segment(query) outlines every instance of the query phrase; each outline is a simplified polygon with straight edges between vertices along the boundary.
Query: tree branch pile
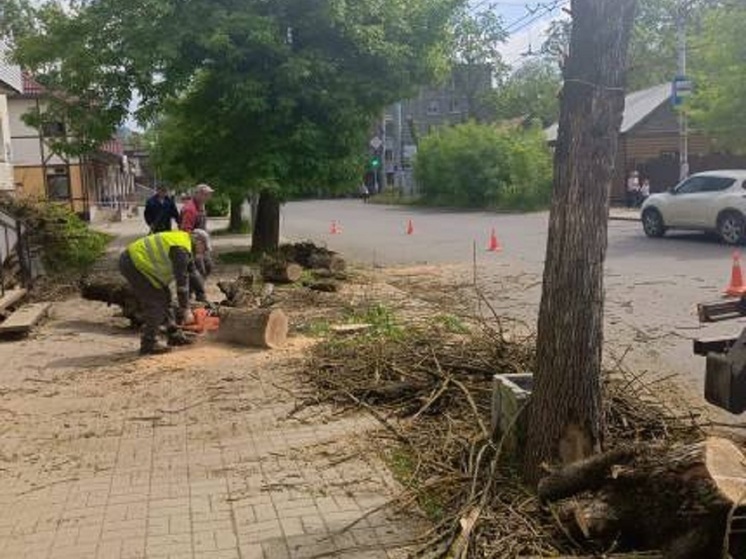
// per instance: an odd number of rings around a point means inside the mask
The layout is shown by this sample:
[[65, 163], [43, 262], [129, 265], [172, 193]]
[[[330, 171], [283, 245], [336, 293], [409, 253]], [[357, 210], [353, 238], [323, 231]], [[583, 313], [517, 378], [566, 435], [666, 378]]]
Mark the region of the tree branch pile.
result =
[[[466, 335], [452, 333], [440, 323], [421, 326], [406, 326], [393, 333], [375, 330], [346, 338], [331, 338], [316, 347], [309, 362], [308, 375], [316, 389], [313, 403], [330, 403], [347, 408], [362, 408], [383, 425], [381, 436], [396, 442], [387, 452], [393, 468], [406, 490], [397, 503], [419, 503], [419, 509], [433, 521], [433, 528], [425, 535], [415, 556], [460, 558], [479, 557], [512, 558], [516, 557], [587, 556], [604, 551], [607, 557], [660, 557], [656, 554], [614, 555], [608, 547], [600, 551], [595, 542], [578, 537], [564, 522], [558, 507], [546, 505], [519, 481], [514, 458], [504, 454], [502, 442], [489, 431], [493, 375], [497, 373], [521, 373], [533, 368], [533, 347], [529, 342], [508, 343], [500, 333], [486, 328]], [[656, 387], [620, 368], [604, 378], [608, 449], [627, 449], [634, 445], [656, 444], [659, 448], [700, 441], [702, 436], [695, 417], [677, 415], [653, 397]]]

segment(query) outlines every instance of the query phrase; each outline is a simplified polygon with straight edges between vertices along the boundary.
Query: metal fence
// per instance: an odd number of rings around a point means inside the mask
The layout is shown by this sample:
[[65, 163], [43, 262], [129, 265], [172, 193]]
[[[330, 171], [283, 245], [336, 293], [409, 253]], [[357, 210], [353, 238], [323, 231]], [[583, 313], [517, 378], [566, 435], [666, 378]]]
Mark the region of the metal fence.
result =
[[32, 285], [33, 277], [31, 263], [31, 253], [28, 241], [28, 231], [26, 225], [20, 220], [0, 210], [0, 296], [5, 294], [8, 273], [14, 274], [14, 267], [20, 275], [21, 286], [27, 288]]

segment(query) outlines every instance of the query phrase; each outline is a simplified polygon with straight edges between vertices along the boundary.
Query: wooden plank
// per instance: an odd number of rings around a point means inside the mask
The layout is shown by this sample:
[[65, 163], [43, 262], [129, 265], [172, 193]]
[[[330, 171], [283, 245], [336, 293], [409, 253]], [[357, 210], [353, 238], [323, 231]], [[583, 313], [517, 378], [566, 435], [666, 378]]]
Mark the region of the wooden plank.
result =
[[27, 289], [12, 289], [6, 291], [4, 295], [0, 299], [0, 312], [1, 312], [15, 305], [21, 301], [25, 297], [27, 293]]
[[732, 299], [734, 300], [721, 301], [710, 303], [698, 304], [698, 313], [700, 322], [716, 322], [731, 319], [739, 318], [744, 315], [744, 305], [741, 299]]
[[23, 306], [12, 314], [4, 321], [0, 325], [0, 334], [17, 333], [26, 333], [46, 315], [51, 307], [51, 303], [36, 303]]
[[737, 338], [719, 338], [717, 339], [697, 339], [693, 340], [693, 354], [701, 356], [706, 356], [710, 353], [726, 353], [733, 345], [737, 340]]

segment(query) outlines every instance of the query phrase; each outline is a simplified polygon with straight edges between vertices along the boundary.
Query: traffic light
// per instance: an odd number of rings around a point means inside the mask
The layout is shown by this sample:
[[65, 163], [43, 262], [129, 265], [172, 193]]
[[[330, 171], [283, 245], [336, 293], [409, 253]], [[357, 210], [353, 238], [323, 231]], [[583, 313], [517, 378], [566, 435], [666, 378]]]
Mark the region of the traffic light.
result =
[[371, 158], [371, 166], [373, 169], [377, 169], [380, 165], [380, 157], [376, 155]]

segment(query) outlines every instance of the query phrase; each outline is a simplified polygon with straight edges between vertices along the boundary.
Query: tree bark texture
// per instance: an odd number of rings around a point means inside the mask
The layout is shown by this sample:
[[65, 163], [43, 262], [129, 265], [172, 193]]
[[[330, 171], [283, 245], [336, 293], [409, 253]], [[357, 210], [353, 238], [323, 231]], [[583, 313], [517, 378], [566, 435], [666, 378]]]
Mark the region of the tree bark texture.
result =
[[252, 253], [256, 254], [269, 253], [277, 251], [279, 244], [280, 214], [280, 201], [272, 191], [268, 190], [263, 190], [260, 195], [257, 210], [256, 222], [253, 224], [252, 247]]
[[569, 57], [565, 65], [558, 138], [554, 161], [554, 183], [537, 339], [537, 363], [530, 412], [525, 460], [527, 481], [539, 482], [542, 463], [570, 463], [600, 451], [602, 444], [601, 386], [600, 379], [603, 333], [603, 271], [606, 254], [609, 194], [616, 161], [618, 138], [624, 106], [626, 53], [637, 0], [572, 0], [573, 23]]
[[230, 195], [230, 208], [229, 231], [236, 233], [241, 232], [243, 224], [242, 208], [245, 197], [245, 193], [235, 193], [233, 191]]
[[540, 494], [546, 500], [573, 498], [563, 501], [558, 517], [575, 538], [592, 541], [604, 550], [613, 545], [622, 550], [662, 550], [666, 558], [687, 559], [719, 558], [726, 547], [733, 557], [746, 557], [746, 538], [740, 520], [746, 510], [746, 504], [741, 504], [746, 496], [746, 468], [742, 451], [730, 440], [712, 437], [700, 442], [671, 448], [638, 446], [621, 452], [615, 450], [566, 467], [541, 481]]
[[218, 331], [218, 340], [228, 343], [251, 347], [268, 348], [280, 348], [286, 343], [288, 331], [288, 319], [284, 312], [278, 309], [250, 309], [220, 308], [220, 327]]

